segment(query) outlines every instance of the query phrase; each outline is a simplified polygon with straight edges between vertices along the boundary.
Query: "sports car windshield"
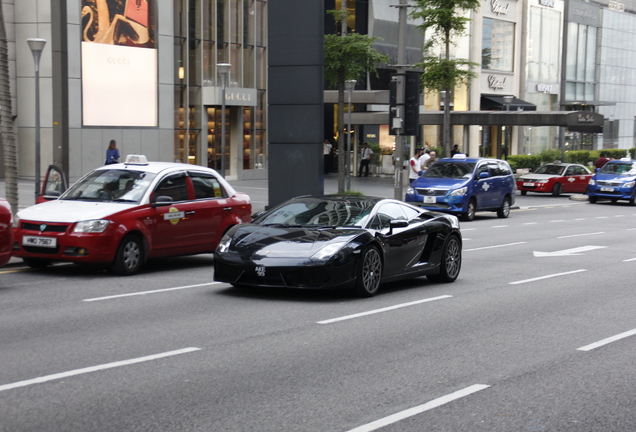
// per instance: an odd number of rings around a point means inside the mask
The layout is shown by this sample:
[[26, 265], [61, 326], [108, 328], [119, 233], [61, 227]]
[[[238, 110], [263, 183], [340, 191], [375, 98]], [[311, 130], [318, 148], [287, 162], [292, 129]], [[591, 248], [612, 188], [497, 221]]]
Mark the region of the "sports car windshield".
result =
[[94, 171], [77, 182], [65, 193], [59, 198], [63, 200], [95, 201], [104, 202], [139, 203], [156, 174], [144, 172], [127, 170], [110, 169], [108, 170], [98, 170]]
[[438, 161], [432, 165], [428, 169], [424, 171], [423, 177], [428, 178], [451, 178], [456, 179], [469, 178], [471, 177], [475, 167], [475, 162], [439, 161]]
[[608, 174], [631, 175], [636, 175], [636, 162], [628, 162], [624, 163], [607, 163], [600, 169], [600, 173]]
[[270, 211], [258, 218], [255, 222], [260, 225], [294, 227], [364, 227], [375, 204], [373, 200], [337, 200], [315, 199], [307, 199], [299, 201], [292, 201]]
[[535, 172], [535, 174], [541, 174], [558, 175], [562, 175], [565, 168], [564, 166], [547, 164], [549, 165], [544, 165], [538, 168]]

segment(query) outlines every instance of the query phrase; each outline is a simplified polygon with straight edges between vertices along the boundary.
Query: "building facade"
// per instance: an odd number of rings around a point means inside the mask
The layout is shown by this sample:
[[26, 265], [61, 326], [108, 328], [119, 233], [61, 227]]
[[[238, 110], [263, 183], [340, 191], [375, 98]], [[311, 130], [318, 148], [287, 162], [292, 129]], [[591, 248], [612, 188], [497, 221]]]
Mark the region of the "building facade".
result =
[[[8, 36], [20, 178], [33, 178], [35, 171], [35, 81], [34, 62], [26, 40], [35, 37], [47, 40], [40, 62], [40, 100], [41, 172], [50, 164], [60, 165], [73, 181], [93, 168], [103, 165], [106, 147], [111, 139], [115, 140], [122, 155], [137, 153], [144, 154], [151, 160], [186, 162], [224, 170], [228, 179], [267, 178], [267, 94], [267, 0], [212, 1], [208, 0], [2, 0]], [[230, 64], [227, 76], [219, 73], [218, 64]], [[225, 128], [220, 122], [225, 116]]]

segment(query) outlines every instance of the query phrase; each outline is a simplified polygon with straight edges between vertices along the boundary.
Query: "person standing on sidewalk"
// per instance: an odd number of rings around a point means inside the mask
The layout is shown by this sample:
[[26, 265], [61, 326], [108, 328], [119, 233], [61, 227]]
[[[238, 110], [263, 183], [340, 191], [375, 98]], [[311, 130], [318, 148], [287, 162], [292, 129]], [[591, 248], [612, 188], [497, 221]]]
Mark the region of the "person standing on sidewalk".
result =
[[421, 169], [420, 158], [424, 151], [425, 150], [421, 148], [417, 148], [415, 151], [414, 156], [410, 159], [409, 164], [409, 180], [411, 183], [419, 178]]
[[106, 152], [106, 156], [105, 165], [114, 164], [119, 162], [120, 155], [118, 150], [116, 146], [116, 142], [114, 139], [110, 141], [108, 148]]
[[369, 177], [369, 167], [371, 156], [373, 155], [373, 151], [369, 148], [367, 143], [365, 141], [361, 150], [361, 158], [358, 176], [362, 178], [362, 171], [365, 170], [365, 177]]

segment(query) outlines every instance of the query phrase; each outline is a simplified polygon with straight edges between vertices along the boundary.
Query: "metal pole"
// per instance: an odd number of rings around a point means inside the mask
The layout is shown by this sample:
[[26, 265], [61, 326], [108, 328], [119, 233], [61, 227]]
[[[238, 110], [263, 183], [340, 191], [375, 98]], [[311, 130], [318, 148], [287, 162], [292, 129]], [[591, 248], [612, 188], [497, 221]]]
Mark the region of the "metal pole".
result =
[[346, 80], [345, 84], [348, 94], [348, 122], [347, 145], [346, 161], [345, 182], [345, 190], [351, 190], [350, 157], [352, 148], [351, 147], [351, 115], [352, 110], [351, 106], [352, 98], [352, 92], [358, 80]]
[[40, 105], [39, 72], [39, 64], [42, 52], [46, 43], [46, 39], [34, 38], [29, 38], [27, 41], [32, 52], [35, 68], [35, 139], [35, 199], [37, 202], [40, 190], [40, 131]]
[[[397, 73], [404, 75], [406, 71], [405, 63], [406, 55], [406, 35], [407, 13], [407, 0], [400, 0], [399, 9], [398, 36], [398, 42]], [[396, 137], [395, 155], [394, 164], [394, 199], [399, 200], [403, 200], [403, 171], [404, 143], [403, 126]], [[402, 102], [404, 102], [404, 78], [398, 81], [397, 90], [397, 94], [402, 96]]]
[[222, 108], [221, 119], [221, 176], [225, 178], [225, 165], [226, 143], [226, 134], [225, 130], [226, 116], [226, 80], [228, 75], [231, 68], [231, 64], [227, 63], [218, 63], [217, 66], [217, 72], [221, 75], [222, 79], [222, 99], [221, 104]]

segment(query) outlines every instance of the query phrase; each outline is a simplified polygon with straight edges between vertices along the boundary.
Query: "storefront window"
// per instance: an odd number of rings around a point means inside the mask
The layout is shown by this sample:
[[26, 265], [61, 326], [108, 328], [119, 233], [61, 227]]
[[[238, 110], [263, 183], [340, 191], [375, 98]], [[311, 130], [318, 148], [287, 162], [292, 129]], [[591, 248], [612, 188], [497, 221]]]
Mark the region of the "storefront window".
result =
[[514, 23], [497, 20], [489, 18], [483, 18], [482, 49], [482, 69], [487, 70], [513, 72], [514, 48]]

